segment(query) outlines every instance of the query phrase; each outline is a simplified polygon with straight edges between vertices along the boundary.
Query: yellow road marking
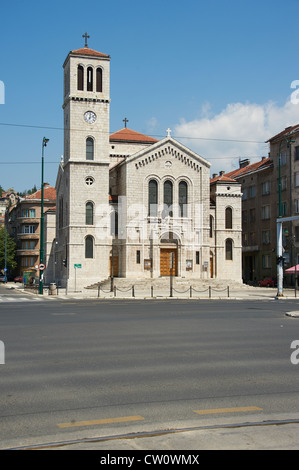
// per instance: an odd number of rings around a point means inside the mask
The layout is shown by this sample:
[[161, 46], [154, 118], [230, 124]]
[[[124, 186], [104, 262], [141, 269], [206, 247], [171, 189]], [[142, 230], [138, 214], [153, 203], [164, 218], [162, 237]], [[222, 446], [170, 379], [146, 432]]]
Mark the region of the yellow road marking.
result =
[[99, 424], [103, 424], [116, 423], [134, 421], [141, 420], [145, 419], [141, 416], [138, 415], [134, 416], [120, 417], [114, 418], [100, 419], [96, 420], [82, 421], [75, 421], [68, 423], [63, 423], [57, 424], [58, 427], [63, 428], [73, 427], [84, 426], [90, 426]]
[[198, 410], [194, 410], [194, 412], [201, 415], [208, 414], [227, 413], [237, 412], [256, 411], [260, 411], [263, 409], [255, 406], [250, 406], [248, 407], [244, 407], [224, 408], [214, 409]]

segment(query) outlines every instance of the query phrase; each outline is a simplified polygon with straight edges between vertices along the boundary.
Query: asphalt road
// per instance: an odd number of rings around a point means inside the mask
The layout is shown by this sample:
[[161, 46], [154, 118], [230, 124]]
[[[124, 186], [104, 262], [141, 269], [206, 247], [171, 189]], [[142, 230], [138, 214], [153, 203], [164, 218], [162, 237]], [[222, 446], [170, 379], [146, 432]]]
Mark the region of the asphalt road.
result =
[[19, 293], [12, 293], [6, 301], [0, 303], [0, 339], [5, 344], [5, 364], [0, 366], [0, 436], [2, 449], [26, 445], [88, 437], [189, 426], [199, 426], [207, 423], [238, 422], [251, 418], [263, 420], [267, 416], [298, 416], [299, 404], [299, 366], [291, 363], [291, 343], [299, 338], [299, 319], [284, 316], [287, 311], [299, 310], [297, 301], [257, 301], [135, 300], [44, 300], [20, 301]]

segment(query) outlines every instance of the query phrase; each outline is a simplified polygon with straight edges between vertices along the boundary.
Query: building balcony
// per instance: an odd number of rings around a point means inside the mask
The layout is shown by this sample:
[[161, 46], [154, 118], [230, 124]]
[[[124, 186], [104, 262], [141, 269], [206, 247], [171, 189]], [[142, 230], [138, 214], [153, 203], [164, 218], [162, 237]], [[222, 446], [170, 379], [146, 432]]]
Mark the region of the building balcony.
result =
[[17, 249], [16, 252], [17, 256], [39, 256], [39, 250], [37, 249], [32, 250], [28, 249]]
[[243, 253], [254, 252], [259, 251], [259, 245], [246, 245], [248, 246], [244, 246], [242, 247], [242, 251]]
[[39, 224], [40, 222], [40, 218], [34, 217], [25, 217], [19, 216], [21, 217], [17, 217], [16, 221], [20, 224]]
[[40, 238], [40, 234], [38, 233], [18, 233], [17, 235], [17, 239], [24, 240], [35, 240]]

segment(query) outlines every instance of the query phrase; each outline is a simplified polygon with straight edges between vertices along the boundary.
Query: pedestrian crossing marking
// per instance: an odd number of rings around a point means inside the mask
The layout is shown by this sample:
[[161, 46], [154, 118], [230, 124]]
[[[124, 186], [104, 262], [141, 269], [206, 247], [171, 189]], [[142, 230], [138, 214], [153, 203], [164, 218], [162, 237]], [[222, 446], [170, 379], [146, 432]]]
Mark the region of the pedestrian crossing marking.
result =
[[0, 296], [0, 302], [4, 302], [2, 303], [9, 302], [26, 302], [44, 300], [41, 298], [37, 298], [31, 297], [33, 298], [21, 297], [16, 297]]

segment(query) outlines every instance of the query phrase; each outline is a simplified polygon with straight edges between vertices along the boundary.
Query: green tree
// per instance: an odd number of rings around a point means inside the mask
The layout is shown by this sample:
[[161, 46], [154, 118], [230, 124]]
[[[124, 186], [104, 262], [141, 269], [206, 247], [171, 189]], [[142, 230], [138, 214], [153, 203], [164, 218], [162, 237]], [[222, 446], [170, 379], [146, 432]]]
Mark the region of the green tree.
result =
[[[17, 264], [16, 259], [16, 244], [13, 238], [7, 233], [7, 247], [6, 252], [7, 254], [6, 259], [6, 263], [8, 272], [11, 272], [15, 268]], [[5, 227], [1, 227], [0, 230], [0, 269], [2, 272], [5, 267]]]

